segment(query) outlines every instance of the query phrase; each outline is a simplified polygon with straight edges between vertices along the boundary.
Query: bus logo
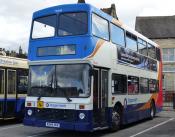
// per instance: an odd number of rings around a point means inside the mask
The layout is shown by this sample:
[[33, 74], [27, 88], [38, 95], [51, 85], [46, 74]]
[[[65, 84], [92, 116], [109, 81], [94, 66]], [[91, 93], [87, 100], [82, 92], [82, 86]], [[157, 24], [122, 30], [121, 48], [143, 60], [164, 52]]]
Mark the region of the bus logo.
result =
[[44, 102], [42, 101], [38, 101], [37, 104], [37, 108], [41, 108], [40, 109], [44, 108]]

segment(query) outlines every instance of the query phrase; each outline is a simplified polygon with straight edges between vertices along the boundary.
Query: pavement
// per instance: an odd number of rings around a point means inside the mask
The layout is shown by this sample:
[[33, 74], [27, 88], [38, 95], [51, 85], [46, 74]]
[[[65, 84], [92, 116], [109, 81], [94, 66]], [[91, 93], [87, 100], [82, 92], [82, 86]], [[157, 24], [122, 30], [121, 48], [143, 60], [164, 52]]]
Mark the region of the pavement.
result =
[[56, 129], [42, 128], [30, 127], [24, 126], [20, 123], [15, 123], [15, 121], [7, 121], [1, 122], [0, 127], [0, 137], [175, 137], [175, 112], [173, 111], [162, 111], [161, 113], [157, 114], [157, 116], [152, 120], [143, 120], [136, 123], [130, 124], [126, 126], [125, 126], [120, 130], [118, 132], [114, 132], [112, 133], [107, 130], [102, 131], [98, 131], [91, 133], [84, 133], [71, 131], [55, 130]]

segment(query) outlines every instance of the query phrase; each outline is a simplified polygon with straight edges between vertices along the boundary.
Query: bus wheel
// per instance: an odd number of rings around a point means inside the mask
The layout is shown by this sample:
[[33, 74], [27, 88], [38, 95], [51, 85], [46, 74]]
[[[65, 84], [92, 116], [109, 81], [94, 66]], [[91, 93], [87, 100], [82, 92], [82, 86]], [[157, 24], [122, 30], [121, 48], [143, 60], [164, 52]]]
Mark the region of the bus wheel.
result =
[[155, 103], [152, 101], [150, 105], [150, 119], [153, 119], [155, 116], [156, 112]]
[[121, 123], [121, 110], [117, 107], [118, 108], [114, 108], [112, 112], [112, 122], [111, 131], [118, 131], [120, 129]]

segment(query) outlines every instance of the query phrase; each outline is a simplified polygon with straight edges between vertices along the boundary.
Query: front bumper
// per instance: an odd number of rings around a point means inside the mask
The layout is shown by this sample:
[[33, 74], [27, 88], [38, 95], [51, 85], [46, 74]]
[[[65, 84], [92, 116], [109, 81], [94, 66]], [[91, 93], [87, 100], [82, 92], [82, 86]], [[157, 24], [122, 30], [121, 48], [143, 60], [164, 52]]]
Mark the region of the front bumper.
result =
[[92, 131], [93, 129], [92, 123], [88, 122], [73, 122], [57, 121], [50, 121], [42, 120], [38, 120], [34, 118], [24, 118], [24, 122], [23, 120], [24, 125], [29, 126], [41, 127], [45, 127], [49, 128], [46, 126], [46, 122], [55, 123], [57, 123], [61, 126], [57, 128], [61, 129], [68, 130], [81, 131], [83, 132], [88, 131]]

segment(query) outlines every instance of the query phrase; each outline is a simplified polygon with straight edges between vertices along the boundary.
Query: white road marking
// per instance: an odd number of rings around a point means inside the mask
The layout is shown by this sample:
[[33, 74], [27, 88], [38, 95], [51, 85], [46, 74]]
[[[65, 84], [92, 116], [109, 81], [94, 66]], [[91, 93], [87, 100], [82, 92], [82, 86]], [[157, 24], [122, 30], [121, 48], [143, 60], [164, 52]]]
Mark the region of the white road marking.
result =
[[7, 130], [7, 129], [16, 128], [24, 126], [20, 124], [21, 125], [10, 126], [2, 128], [0, 128], [0, 131]]
[[175, 118], [172, 118], [168, 120], [158, 124], [154, 126], [140, 132], [129, 137], [135, 137], [148, 131], [160, 126], [165, 124], [175, 119]]
[[45, 135], [52, 133], [54, 133], [58, 131], [59, 130], [55, 131], [50, 131], [42, 133], [29, 136], [26, 137], [35, 137]]

